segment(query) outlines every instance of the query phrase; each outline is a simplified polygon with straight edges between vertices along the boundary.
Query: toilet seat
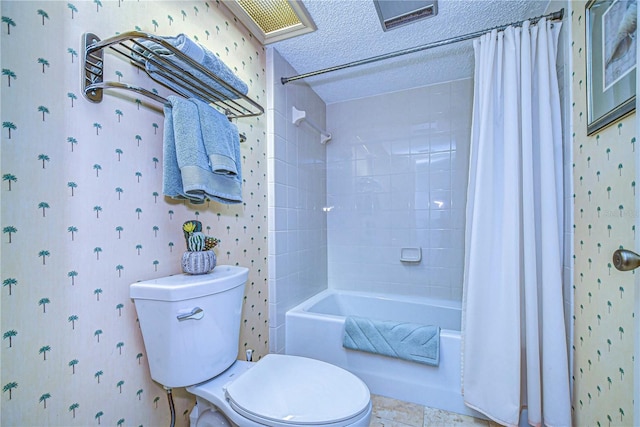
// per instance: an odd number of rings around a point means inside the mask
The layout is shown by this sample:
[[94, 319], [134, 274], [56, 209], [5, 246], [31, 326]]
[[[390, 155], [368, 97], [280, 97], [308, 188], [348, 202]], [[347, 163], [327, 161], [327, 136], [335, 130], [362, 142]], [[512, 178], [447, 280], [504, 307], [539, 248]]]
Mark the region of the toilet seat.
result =
[[231, 407], [244, 417], [264, 425], [306, 425], [341, 426], [351, 425], [353, 420], [370, 409], [370, 394], [368, 388], [358, 377], [343, 369], [327, 363], [312, 359], [295, 356], [268, 354], [247, 371], [225, 387], [225, 396]]
[[243, 427], [294, 427], [318, 426], [327, 427], [368, 427], [372, 409], [368, 387], [358, 377], [343, 369], [317, 360], [296, 356], [269, 354], [256, 363], [241, 361], [237, 361], [226, 371], [208, 381], [187, 387], [187, 391], [197, 396], [198, 401], [195, 425], [201, 426], [197, 413], [201, 413], [209, 409], [220, 411], [235, 425]]

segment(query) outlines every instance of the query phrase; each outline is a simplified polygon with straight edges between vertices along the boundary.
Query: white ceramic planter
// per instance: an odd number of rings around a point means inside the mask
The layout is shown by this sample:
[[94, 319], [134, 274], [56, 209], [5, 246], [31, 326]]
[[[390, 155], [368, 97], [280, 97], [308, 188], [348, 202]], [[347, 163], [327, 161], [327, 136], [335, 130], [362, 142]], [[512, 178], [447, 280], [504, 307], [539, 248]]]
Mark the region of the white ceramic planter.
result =
[[214, 269], [216, 265], [216, 254], [210, 250], [208, 251], [196, 251], [192, 252], [188, 251], [183, 253], [182, 260], [182, 268], [185, 273], [196, 275], [205, 274]]

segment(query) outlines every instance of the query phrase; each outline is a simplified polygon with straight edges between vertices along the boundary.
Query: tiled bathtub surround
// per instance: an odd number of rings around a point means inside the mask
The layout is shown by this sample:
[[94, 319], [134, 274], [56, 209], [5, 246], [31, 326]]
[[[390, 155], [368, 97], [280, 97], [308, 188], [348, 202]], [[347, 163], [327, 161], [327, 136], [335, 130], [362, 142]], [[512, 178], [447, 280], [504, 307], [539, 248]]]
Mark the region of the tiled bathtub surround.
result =
[[[334, 104], [327, 105], [327, 123], [334, 140], [327, 146], [327, 194], [328, 264], [329, 286], [342, 289], [390, 292], [448, 299], [460, 299], [462, 294], [464, 247], [464, 211], [466, 192], [472, 100], [472, 81], [468, 79]], [[419, 263], [400, 262], [401, 247], [421, 247], [422, 259]]]
[[269, 244], [269, 312], [270, 352], [284, 352], [284, 316], [287, 310], [327, 287], [326, 248], [327, 243], [325, 206], [326, 188], [325, 146], [320, 143], [319, 133], [303, 123], [299, 126], [292, 124], [292, 107], [305, 111], [310, 119], [321, 127], [325, 124], [325, 104], [304, 82], [283, 86], [279, 77], [296, 74], [295, 70], [273, 49], [267, 49], [267, 80], [271, 86], [268, 92], [267, 104]]
[[[462, 268], [464, 253], [464, 218], [471, 112], [472, 80], [463, 80], [326, 106], [305, 83], [282, 85], [278, 78], [297, 73], [274, 49], [267, 49], [267, 81], [272, 85], [267, 97], [269, 188], [269, 257], [270, 351], [284, 351], [284, 315], [288, 309], [327, 287], [399, 293], [460, 300], [462, 291]], [[291, 123], [291, 109], [305, 110], [312, 121], [332, 133], [333, 139], [326, 145], [320, 145], [320, 134], [304, 124], [297, 127]], [[402, 247], [422, 248], [422, 262], [409, 264], [399, 262]]]

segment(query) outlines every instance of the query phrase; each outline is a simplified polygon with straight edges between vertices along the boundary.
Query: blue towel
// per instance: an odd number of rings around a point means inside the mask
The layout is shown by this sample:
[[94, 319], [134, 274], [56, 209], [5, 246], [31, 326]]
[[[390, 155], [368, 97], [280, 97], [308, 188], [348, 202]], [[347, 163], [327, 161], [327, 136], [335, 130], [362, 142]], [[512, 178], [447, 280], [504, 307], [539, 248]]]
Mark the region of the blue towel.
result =
[[[192, 58], [197, 62], [201, 63], [203, 61], [205, 53], [201, 45], [191, 40], [190, 38], [183, 34], [179, 34], [178, 36], [172, 37], [159, 37], [186, 55]], [[136, 41], [144, 46], [149, 50], [160, 55], [173, 55], [172, 51], [166, 48], [160, 44], [152, 40], [142, 39], [137, 39]], [[142, 51], [142, 49], [136, 46], [133, 47], [138, 51]], [[140, 52], [146, 55], [147, 57], [149, 52]]]
[[[235, 124], [231, 123], [226, 116], [198, 99], [190, 99], [197, 106], [204, 149], [207, 157], [208, 169], [211, 173], [208, 177], [208, 182], [204, 189], [207, 196], [212, 199], [225, 203], [242, 203], [242, 186], [241, 165], [239, 132]], [[185, 173], [183, 170], [183, 186], [186, 192], [190, 194], [190, 183], [185, 178]], [[198, 183], [197, 179], [193, 182]]]
[[204, 148], [200, 127], [197, 107], [189, 100], [174, 96], [168, 96], [169, 104], [164, 105], [165, 117], [163, 147], [164, 156], [163, 163], [165, 167], [163, 171], [163, 193], [168, 196], [179, 199], [188, 199], [194, 203], [203, 203], [205, 200], [203, 191], [199, 193], [194, 191], [190, 195], [185, 191], [183, 183], [182, 168], [188, 166], [199, 169], [203, 178], [208, 170], [208, 162]]
[[[248, 91], [248, 86], [241, 79], [236, 76], [232, 70], [213, 53], [203, 46], [193, 41], [183, 34], [173, 37], [163, 37], [164, 40], [200, 64], [206, 69], [239, 92], [246, 95]], [[221, 93], [219, 99], [234, 99], [238, 97], [219, 83], [198, 70], [175, 57], [170, 51], [161, 45], [151, 40], [136, 40], [141, 44], [159, 56], [172, 62], [185, 72], [185, 78], [190, 81], [187, 72], [199, 79], [208, 86]], [[134, 50], [138, 51], [146, 57], [145, 66], [147, 72], [151, 78], [169, 87], [174, 88], [180, 93], [187, 97], [192, 97], [202, 99], [200, 95], [182, 88], [177, 88], [176, 83], [166, 76], [161, 70], [153, 55], [143, 52], [141, 48], [134, 46]]]
[[439, 346], [440, 326], [429, 326], [411, 323], [387, 321], [381, 321], [352, 316], [345, 319], [345, 331], [343, 339], [343, 347], [351, 349], [374, 353], [435, 366], [439, 365]]
[[[239, 133], [235, 125], [230, 122], [227, 117], [221, 114], [207, 104], [197, 99], [190, 100], [197, 106], [198, 110], [202, 134], [203, 134], [205, 150], [209, 158], [210, 168], [214, 173], [240, 177], [240, 166]], [[228, 136], [223, 138], [220, 134], [227, 131]]]
[[173, 104], [177, 104], [176, 97], [170, 96], [169, 101], [175, 101], [164, 105], [163, 157], [163, 194], [173, 198], [187, 198], [183, 191], [181, 175], [177, 160], [177, 156], [175, 142], [175, 135], [173, 121]]
[[[165, 105], [165, 119], [163, 149], [163, 194], [178, 199], [187, 199], [194, 203], [202, 203], [207, 199], [229, 204], [242, 203], [242, 196], [239, 141], [238, 129], [224, 115], [208, 105], [196, 99], [185, 99], [175, 96], [168, 96], [169, 104]], [[215, 163], [216, 171], [212, 170], [211, 158]]]

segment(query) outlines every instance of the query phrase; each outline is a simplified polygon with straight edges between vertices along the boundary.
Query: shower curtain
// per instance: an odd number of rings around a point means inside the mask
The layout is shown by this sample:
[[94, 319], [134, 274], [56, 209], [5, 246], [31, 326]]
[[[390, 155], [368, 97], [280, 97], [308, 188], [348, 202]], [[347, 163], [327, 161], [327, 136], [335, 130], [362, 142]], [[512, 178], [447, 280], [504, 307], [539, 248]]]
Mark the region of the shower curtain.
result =
[[559, 92], [555, 66], [558, 38], [561, 24], [546, 22], [543, 18], [536, 26], [525, 22], [521, 28], [510, 27], [501, 32], [493, 31], [474, 41], [475, 57], [474, 103], [465, 238], [466, 245], [463, 302], [463, 389], [465, 403], [502, 425], [518, 425], [522, 408], [528, 408], [528, 421], [530, 425], [571, 426], [567, 346], [563, 313], [562, 270], [563, 195], [562, 144]]

